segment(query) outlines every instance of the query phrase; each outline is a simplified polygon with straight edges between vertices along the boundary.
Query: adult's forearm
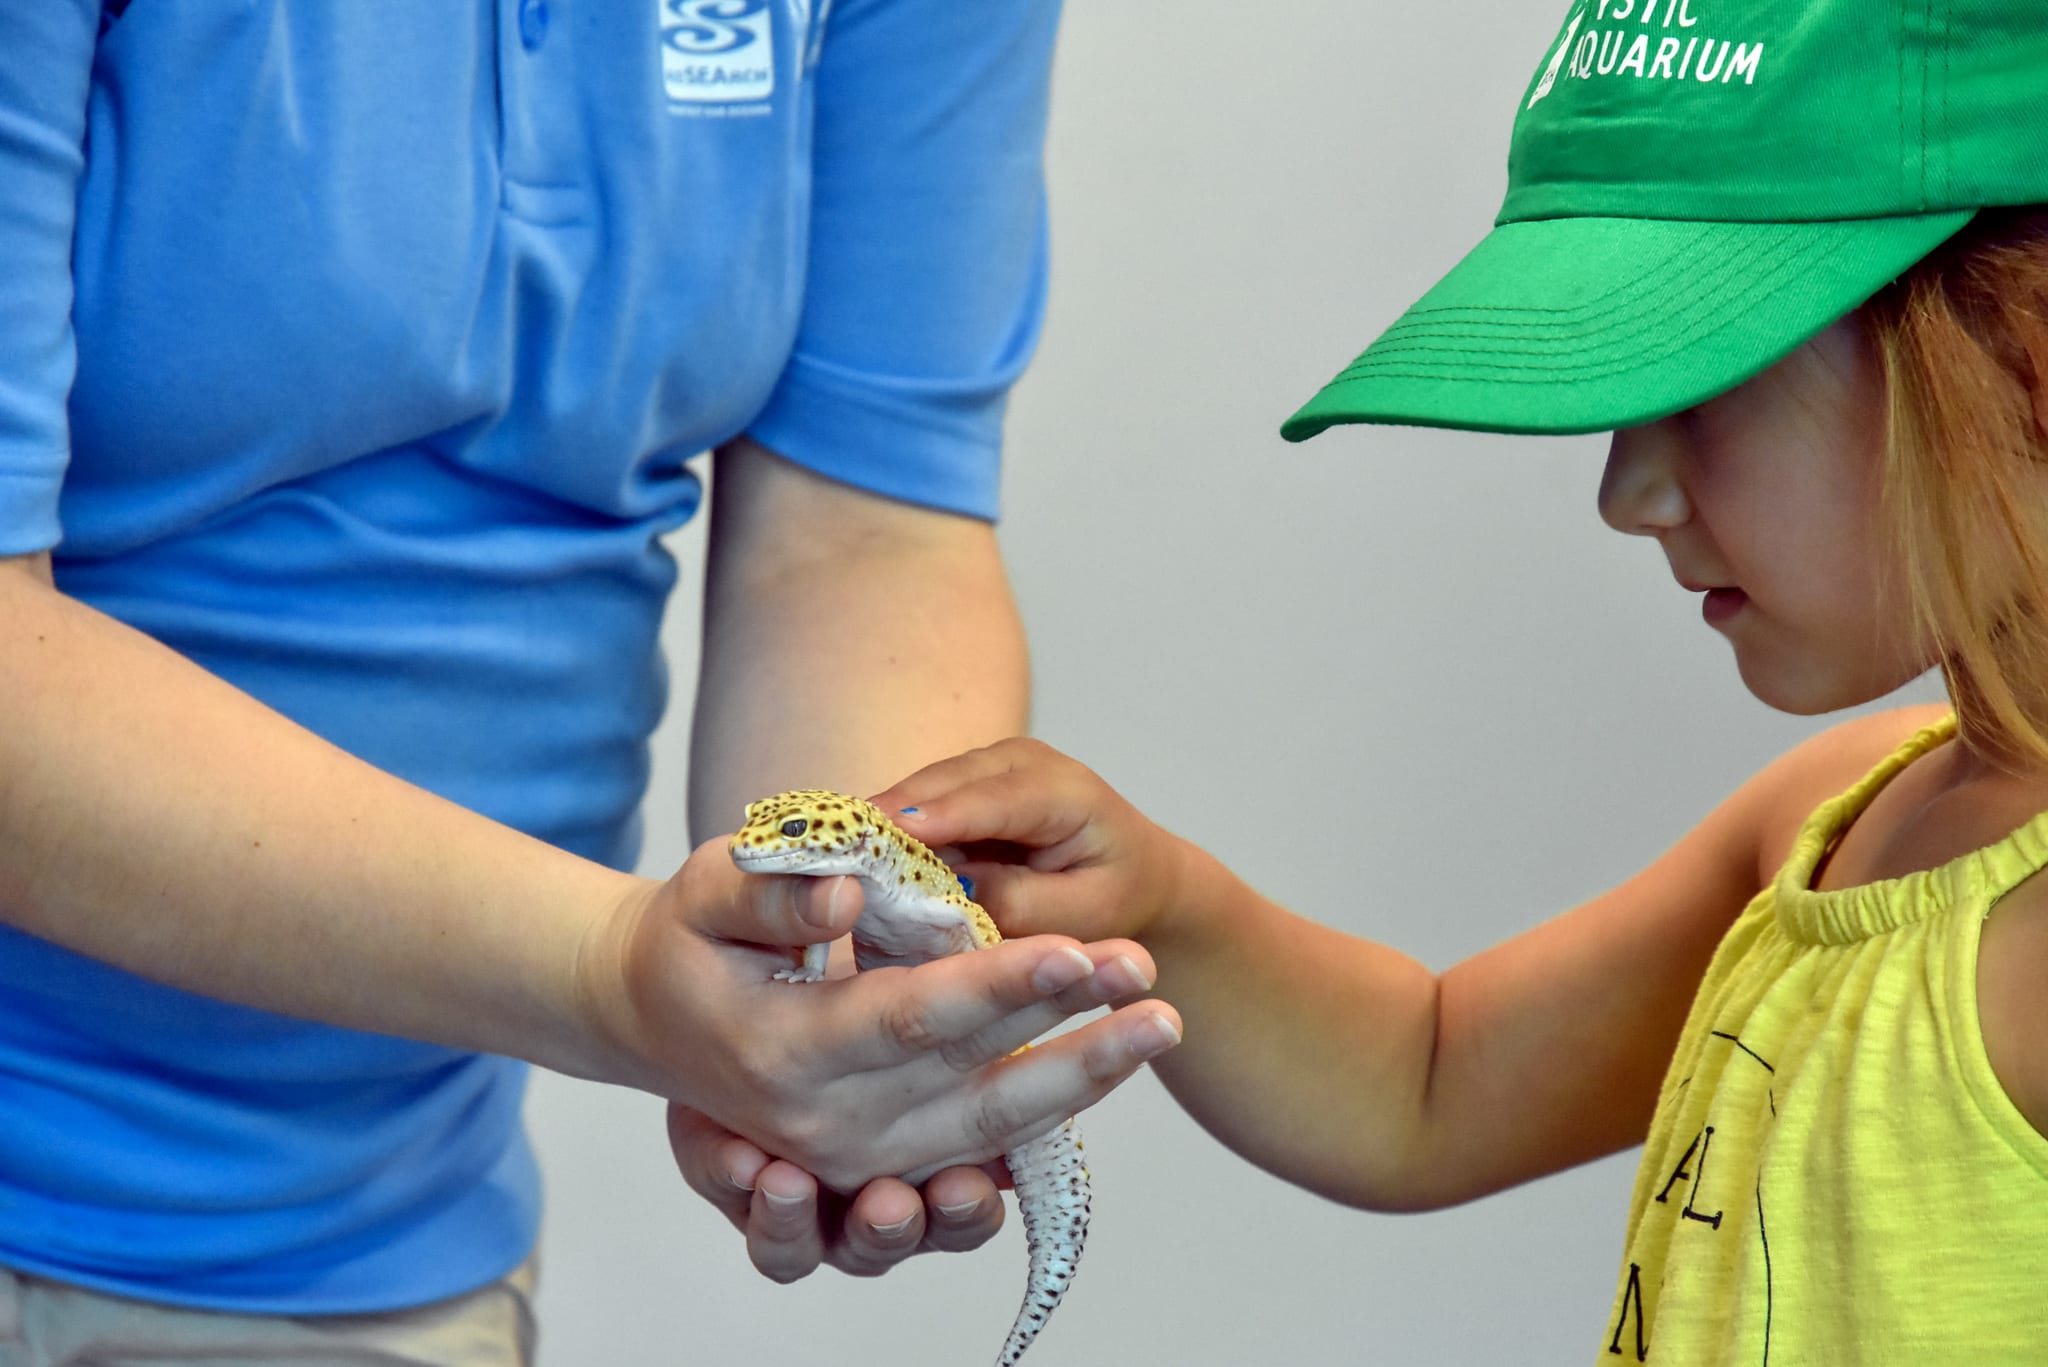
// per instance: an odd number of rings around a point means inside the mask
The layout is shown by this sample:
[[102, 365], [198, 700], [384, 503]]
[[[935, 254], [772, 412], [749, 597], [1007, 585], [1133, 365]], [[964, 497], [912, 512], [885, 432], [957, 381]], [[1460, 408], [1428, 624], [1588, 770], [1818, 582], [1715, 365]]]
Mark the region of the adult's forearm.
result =
[[161, 645], [51, 588], [39, 561], [0, 562], [0, 919], [30, 933], [161, 982], [230, 1001], [350, 1027], [521, 1056], [566, 1071], [600, 1075], [610, 1066], [584, 1022], [575, 969], [591, 926], [651, 886], [550, 847], [418, 789], [349, 756]]
[[861, 794], [874, 792], [926, 763], [1024, 730], [1029, 718], [1029, 668], [1024, 634], [992, 529], [978, 522], [886, 502], [831, 484], [756, 447], [721, 453], [715, 478], [700, 682], [694, 719], [689, 806], [693, 834], [700, 840], [738, 828], [744, 802], [786, 787], [826, 786]]
[[987, 663], [973, 671], [911, 664], [902, 648], [852, 634], [779, 635], [777, 620], [793, 629], [815, 624], [807, 611], [793, 608], [749, 621], [744, 627], [706, 632], [705, 655], [719, 666], [707, 668], [696, 711], [690, 782], [692, 831], [700, 839], [739, 827], [745, 802], [790, 786], [824, 786], [860, 794], [876, 792], [924, 763], [1023, 731], [1029, 716], [1021, 634], [1005, 634], [984, 621], [952, 634], [949, 646]]

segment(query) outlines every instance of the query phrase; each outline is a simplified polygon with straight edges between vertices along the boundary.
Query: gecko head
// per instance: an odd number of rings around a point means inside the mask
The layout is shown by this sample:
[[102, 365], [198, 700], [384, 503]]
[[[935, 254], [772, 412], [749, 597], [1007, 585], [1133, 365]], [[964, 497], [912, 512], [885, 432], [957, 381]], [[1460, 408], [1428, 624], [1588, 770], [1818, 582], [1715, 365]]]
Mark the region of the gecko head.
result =
[[861, 870], [868, 844], [884, 829], [885, 820], [879, 810], [863, 800], [828, 790], [796, 790], [748, 804], [744, 824], [732, 837], [728, 847], [735, 864], [746, 873], [851, 874]]

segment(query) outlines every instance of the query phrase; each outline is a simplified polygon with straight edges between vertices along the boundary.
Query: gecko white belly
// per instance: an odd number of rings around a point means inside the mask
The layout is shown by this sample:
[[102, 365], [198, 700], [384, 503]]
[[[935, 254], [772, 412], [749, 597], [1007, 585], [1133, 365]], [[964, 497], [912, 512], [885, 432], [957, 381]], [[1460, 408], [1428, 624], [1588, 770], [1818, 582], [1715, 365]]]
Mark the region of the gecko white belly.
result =
[[863, 877], [863, 911], [852, 930], [858, 964], [862, 969], [890, 964], [923, 962], [980, 948], [971, 929], [951, 907], [922, 898], [898, 896], [893, 888], [884, 887], [879, 881]]

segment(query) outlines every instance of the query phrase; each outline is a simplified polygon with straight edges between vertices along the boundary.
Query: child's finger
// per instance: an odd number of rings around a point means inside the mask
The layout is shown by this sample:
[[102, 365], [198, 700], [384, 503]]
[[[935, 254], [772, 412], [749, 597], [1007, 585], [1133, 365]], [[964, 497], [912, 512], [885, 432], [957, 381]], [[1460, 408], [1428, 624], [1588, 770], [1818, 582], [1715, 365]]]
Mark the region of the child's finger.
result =
[[1050, 884], [1058, 882], [1026, 864], [969, 862], [954, 866], [954, 871], [975, 885], [975, 899], [1009, 940], [1051, 933], [1071, 933], [1075, 924], [1075, 903], [1068, 889]]
[[975, 897], [1009, 939], [1023, 939], [1059, 933], [1090, 941], [1107, 941], [1136, 934], [1128, 882], [1115, 871], [1096, 866], [1049, 870], [1037, 867], [1035, 858], [1031, 864], [964, 862], [955, 871], [973, 884]]
[[915, 807], [924, 799], [965, 786], [1013, 767], [1014, 760], [1010, 753], [1011, 742], [1003, 741], [934, 762], [908, 776], [872, 798], [876, 805], [893, 816], [907, 806]]
[[1080, 785], [1065, 775], [1043, 768], [1011, 768], [977, 778], [967, 785], [932, 794], [902, 810], [895, 818], [904, 830], [930, 846], [1002, 841], [1038, 850], [1058, 847], [1085, 831], [1092, 810]]

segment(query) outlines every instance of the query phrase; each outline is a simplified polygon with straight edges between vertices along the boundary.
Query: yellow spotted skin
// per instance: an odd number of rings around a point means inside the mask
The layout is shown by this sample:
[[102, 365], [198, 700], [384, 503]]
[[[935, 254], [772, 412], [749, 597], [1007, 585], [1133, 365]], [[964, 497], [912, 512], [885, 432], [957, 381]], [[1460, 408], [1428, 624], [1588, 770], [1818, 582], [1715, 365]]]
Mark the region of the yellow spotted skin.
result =
[[745, 825], [732, 837], [731, 847], [740, 866], [777, 855], [810, 855], [835, 864], [839, 858], [865, 858], [875, 881], [944, 908], [957, 916], [978, 949], [1001, 942], [1000, 932], [985, 910], [968, 898], [954, 872], [925, 845], [899, 828], [880, 808], [866, 800], [827, 790], [794, 790], [747, 805]]
[[[728, 845], [735, 864], [745, 872], [854, 876], [863, 884], [863, 910], [853, 929], [857, 963], [861, 968], [916, 962], [993, 946], [1002, 938], [991, 917], [967, 895], [954, 871], [871, 802], [828, 790], [793, 790], [747, 805], [745, 823]], [[998, 1359], [999, 1367], [1014, 1365], [1049, 1319], [1075, 1274], [1088, 1228], [1092, 1195], [1079, 1132], [1071, 1116], [1052, 1132], [1006, 1152], [1026, 1236], [1030, 1262], [1025, 1297]], [[776, 975], [794, 981], [814, 981], [824, 976], [825, 946], [807, 950], [803, 965]]]

